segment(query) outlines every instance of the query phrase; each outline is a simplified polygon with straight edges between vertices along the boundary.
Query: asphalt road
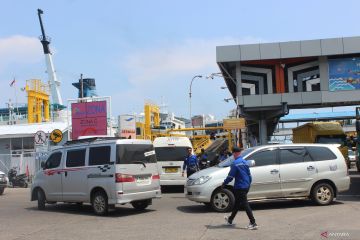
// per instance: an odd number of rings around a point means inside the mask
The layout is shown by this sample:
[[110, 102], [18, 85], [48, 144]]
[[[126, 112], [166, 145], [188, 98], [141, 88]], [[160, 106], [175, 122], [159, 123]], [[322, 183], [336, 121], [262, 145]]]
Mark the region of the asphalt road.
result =
[[[6, 189], [4, 195], [0, 196], [0, 240], [24, 239], [45, 240], [56, 239], [62, 240], [79, 239], [89, 240], [96, 239], [140, 239], [144, 240], [159, 239], [284, 239], [360, 239], [360, 176], [352, 171], [352, 183], [350, 191], [340, 196], [333, 205], [320, 207], [314, 205], [309, 201], [302, 200], [284, 201], [278, 201], [263, 203], [251, 203], [255, 217], [260, 227], [259, 230], [253, 231], [244, 229], [248, 222], [245, 212], [240, 212], [235, 220], [236, 225], [232, 227], [226, 226], [223, 218], [224, 214], [212, 212], [203, 205], [187, 200], [179, 189], [166, 190], [162, 199], [154, 200], [153, 205], [144, 211], [140, 212], [127, 205], [118, 208], [106, 217], [98, 217], [93, 215], [90, 205], [79, 206], [68, 204], [47, 205], [46, 211], [37, 211], [35, 202], [29, 202], [29, 189]], [[323, 232], [328, 232], [328, 238], [320, 236]]]

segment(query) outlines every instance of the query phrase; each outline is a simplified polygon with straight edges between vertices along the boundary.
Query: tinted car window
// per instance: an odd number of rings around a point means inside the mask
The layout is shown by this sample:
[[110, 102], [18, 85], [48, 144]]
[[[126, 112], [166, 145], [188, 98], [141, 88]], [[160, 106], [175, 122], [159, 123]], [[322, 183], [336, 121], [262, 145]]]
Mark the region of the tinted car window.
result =
[[285, 149], [280, 149], [280, 162], [281, 164], [298, 163], [311, 160], [305, 148], [287, 148]]
[[[227, 167], [231, 165], [234, 160], [234, 158], [232, 154], [230, 157], [229, 155], [229, 157], [218, 164], [218, 167]], [[253, 148], [248, 148], [243, 150], [240, 155], [242, 157], [246, 160], [253, 160], [253, 159], [246, 157], [244, 156], [246, 156], [251, 153], [251, 152], [256, 150], [259, 147], [251, 147]]]
[[246, 158], [248, 160], [255, 160], [255, 165], [254, 167], [270, 165], [279, 164], [277, 163], [276, 154], [276, 150], [264, 150], [266, 151], [257, 152], [253, 154]]
[[156, 157], [153, 145], [139, 144], [120, 144], [122, 145], [117, 145], [116, 152], [116, 163], [119, 164], [130, 164], [138, 162], [151, 163], [156, 163]]
[[306, 147], [311, 157], [314, 161], [332, 160], [336, 159], [336, 155], [329, 149], [325, 147]]
[[89, 151], [89, 165], [100, 165], [109, 164], [110, 162], [111, 147], [109, 146], [102, 146], [100, 147], [91, 147]]
[[184, 160], [187, 155], [187, 147], [156, 147], [155, 149], [157, 162], [158, 161], [184, 161]]
[[58, 152], [51, 154], [47, 161], [46, 161], [45, 165], [45, 169], [50, 169], [59, 167], [59, 166], [61, 162], [62, 153], [61, 152]]
[[82, 150], [69, 150], [67, 153], [66, 162], [66, 166], [69, 167], [75, 167], [84, 166], [85, 164], [85, 156], [86, 150], [84, 149], [80, 149]]

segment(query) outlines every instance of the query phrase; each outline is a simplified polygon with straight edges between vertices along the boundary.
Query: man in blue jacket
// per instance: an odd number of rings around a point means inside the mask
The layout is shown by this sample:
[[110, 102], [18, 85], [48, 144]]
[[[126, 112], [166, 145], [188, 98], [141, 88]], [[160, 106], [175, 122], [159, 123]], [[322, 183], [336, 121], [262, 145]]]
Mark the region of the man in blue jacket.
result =
[[234, 207], [230, 216], [225, 216], [225, 219], [228, 224], [231, 225], [233, 224], [233, 221], [237, 213], [242, 206], [244, 208], [250, 221], [250, 225], [246, 228], [253, 230], [257, 229], [258, 227], [247, 199], [247, 194], [250, 188], [251, 183], [252, 179], [248, 163], [240, 156], [241, 152], [241, 148], [235, 147], [233, 149], [234, 162], [231, 165], [229, 174], [222, 184], [222, 188], [223, 188], [234, 179], [235, 179], [234, 187], [235, 203]]
[[187, 177], [188, 177], [194, 173], [199, 170], [198, 160], [197, 159], [196, 155], [193, 155], [192, 152], [192, 148], [190, 147], [188, 147], [187, 150], [188, 151], [187, 156], [184, 161], [183, 165], [182, 176], [184, 176], [184, 172], [186, 168], [187, 172]]

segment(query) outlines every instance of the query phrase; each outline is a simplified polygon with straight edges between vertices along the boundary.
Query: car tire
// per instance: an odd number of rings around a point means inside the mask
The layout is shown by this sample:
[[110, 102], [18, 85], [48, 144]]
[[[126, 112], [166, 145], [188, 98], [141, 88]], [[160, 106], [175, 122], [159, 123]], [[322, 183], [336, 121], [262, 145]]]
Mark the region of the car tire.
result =
[[356, 167], [358, 172], [360, 172], [360, 161], [356, 161]]
[[43, 191], [44, 190], [38, 189], [37, 192], [37, 204], [38, 210], [43, 210], [45, 209], [46, 199], [45, 195]]
[[108, 202], [107, 195], [102, 191], [98, 191], [94, 193], [92, 200], [92, 207], [96, 215], [103, 216], [107, 214], [108, 212]]
[[144, 200], [142, 201], [136, 201], [131, 203], [133, 207], [137, 210], [144, 210], [149, 206], [150, 202], [149, 200]]
[[1, 196], [4, 192], [5, 188], [0, 188], [0, 194]]
[[334, 197], [334, 190], [332, 186], [330, 184], [326, 183], [317, 183], [312, 190], [312, 194], [311, 196], [313, 201], [318, 205], [328, 205], [333, 201]]
[[227, 189], [218, 189], [213, 193], [210, 204], [212, 209], [217, 212], [228, 212], [232, 210], [234, 206], [235, 202], [235, 198], [233, 192]]

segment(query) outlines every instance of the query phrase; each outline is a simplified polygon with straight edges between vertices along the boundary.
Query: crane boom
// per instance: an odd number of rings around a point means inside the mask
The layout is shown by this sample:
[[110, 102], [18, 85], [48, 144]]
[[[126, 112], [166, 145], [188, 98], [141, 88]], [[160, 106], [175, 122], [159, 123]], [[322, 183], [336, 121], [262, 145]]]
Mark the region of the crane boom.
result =
[[50, 38], [45, 35], [45, 32], [42, 20], [41, 15], [44, 12], [40, 9], [37, 9], [40, 25], [42, 34], [39, 38], [43, 47], [47, 69], [48, 76], [49, 78], [48, 82], [50, 87], [50, 91], [52, 100], [52, 103], [55, 104], [63, 105], [62, 98], [60, 92], [60, 83], [57, 79], [56, 73], [52, 59], [52, 54], [51, 54], [49, 46], [50, 42]]

